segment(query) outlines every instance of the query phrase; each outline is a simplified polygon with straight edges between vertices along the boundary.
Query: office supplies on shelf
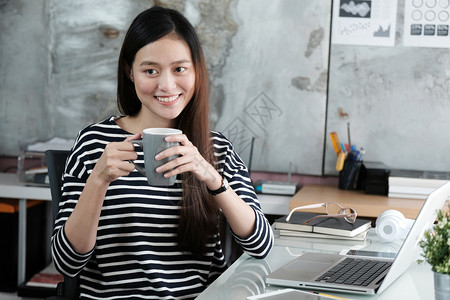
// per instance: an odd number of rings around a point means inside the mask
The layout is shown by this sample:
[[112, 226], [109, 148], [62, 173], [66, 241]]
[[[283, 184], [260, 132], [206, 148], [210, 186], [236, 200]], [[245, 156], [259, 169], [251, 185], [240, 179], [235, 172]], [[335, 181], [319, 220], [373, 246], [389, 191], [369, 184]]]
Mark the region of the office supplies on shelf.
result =
[[338, 137], [337, 133], [333, 131], [333, 132], [330, 133], [330, 137], [332, 141], [333, 146], [336, 153], [337, 154], [338, 154], [343, 151], [341, 149], [341, 144]]
[[330, 133], [330, 137], [332, 141], [333, 147], [337, 155], [336, 169], [339, 173], [339, 188], [348, 190], [349, 189], [355, 190], [361, 188], [360, 173], [362, 162], [366, 152], [363, 148], [357, 150], [356, 146], [351, 143], [350, 128], [350, 123], [347, 123], [348, 144], [345, 145], [339, 141], [338, 135], [334, 131]]
[[32, 152], [38, 152], [42, 153], [49, 149], [58, 150], [70, 150], [73, 145], [74, 141], [73, 139], [67, 139], [56, 137], [54, 137], [47, 141], [41, 142], [29, 143], [26, 147], [25, 151]]
[[287, 181], [280, 181], [260, 180], [255, 182], [254, 186], [257, 193], [267, 194], [280, 195], [286, 195], [291, 196], [295, 194], [299, 189], [299, 184], [291, 181], [291, 171], [292, 163], [289, 163], [289, 171], [287, 175]]
[[58, 150], [70, 150], [74, 142], [74, 140], [55, 137], [45, 142], [27, 141], [22, 142], [21, 148], [21, 152], [17, 160], [18, 165], [17, 168], [17, 175], [20, 181], [28, 185], [37, 186], [49, 186], [48, 171], [45, 162], [45, 150], [49, 149]]
[[349, 190], [355, 190], [360, 189], [361, 185], [360, 176], [359, 177], [361, 167], [362, 165], [362, 161], [352, 160], [354, 159], [349, 159], [350, 153], [344, 163], [342, 171], [340, 171], [339, 176], [339, 181], [338, 185], [340, 189]]
[[346, 155], [344, 152], [341, 152], [338, 154], [336, 166], [336, 170], [340, 172], [341, 171], [342, 171], [344, 166]]
[[339, 140], [337, 133], [333, 131], [333, 132], [330, 133], [330, 137], [332, 141], [333, 147], [337, 155], [336, 169], [337, 171], [341, 171], [343, 169], [345, 158], [346, 160], [346, 153], [343, 146], [342, 145]]
[[275, 229], [283, 230], [301, 231], [344, 236], [353, 237], [367, 230], [371, 227], [371, 221], [368, 220], [358, 219], [352, 224], [345, 221], [344, 218], [334, 218], [332, 217], [316, 219], [305, 225], [304, 222], [316, 216], [320, 216], [321, 214], [302, 212], [294, 212], [288, 223], [286, 220], [287, 216], [281, 217], [275, 220], [274, 225]]
[[[388, 196], [392, 198], [407, 199], [415, 199], [422, 200], [426, 199], [428, 194], [424, 193], [418, 193], [414, 192], [408, 193], [404, 192], [398, 193], [393, 192], [388, 194]], [[450, 194], [447, 200], [449, 200], [450, 202]], [[435, 190], [434, 188], [433, 190]]]
[[58, 283], [63, 281], [64, 278], [63, 275], [58, 272], [55, 268], [53, 264], [53, 262], [46, 267], [38, 273], [32, 276], [30, 280], [26, 283], [27, 286], [42, 287], [54, 288], [56, 289]]
[[[415, 170], [401, 170], [395, 169], [390, 172], [388, 180], [388, 196], [398, 198], [426, 199], [429, 194], [436, 189], [450, 180], [450, 172], [423, 171]], [[450, 195], [448, 199], [450, 201]]]
[[343, 167], [339, 174], [339, 188], [347, 190], [354, 190], [361, 189], [361, 178], [360, 173], [361, 167], [363, 163], [363, 158], [365, 154], [365, 150], [358, 151], [355, 146], [352, 146], [350, 151], [346, 155]]
[[40, 152], [32, 152], [24, 151], [18, 156], [17, 161], [17, 176], [20, 181], [28, 185], [43, 186], [48, 186], [48, 179], [46, 183], [46, 178], [47, 172], [45, 164], [44, 153]]
[[361, 276], [357, 275], [347, 281], [350, 277], [340, 282], [335, 281], [335, 275], [328, 271], [333, 270], [340, 263], [349, 258], [344, 255], [306, 252], [284, 266], [273, 272], [266, 277], [266, 283], [287, 287], [313, 288], [318, 290], [339, 291], [350, 293], [363, 294], [379, 294], [385, 290], [416, 261], [420, 254], [420, 248], [416, 247], [417, 243], [423, 236], [424, 231], [430, 228], [436, 219], [437, 211], [442, 208], [450, 192], [450, 181], [430, 194], [424, 204], [408, 235], [404, 241], [399, 251], [394, 260], [379, 258], [370, 259], [371, 263], [392, 261], [392, 264], [374, 276], [373, 281], [356, 284], [353, 279], [357, 280]]
[[350, 124], [348, 121], [347, 125], [348, 141], [349, 148], [351, 149], [352, 145], [351, 141], [350, 128]]
[[425, 171], [415, 170], [408, 170], [392, 169], [390, 173], [389, 180], [389, 184], [395, 184], [404, 185], [436, 187], [446, 183], [448, 181], [450, 181], [450, 172]]
[[381, 195], [388, 195], [388, 179], [390, 171], [382, 162], [374, 162], [364, 161], [362, 167], [363, 185], [364, 189], [364, 193], [368, 194]]
[[298, 184], [296, 183], [290, 182], [276, 181], [272, 181], [260, 180], [255, 183], [255, 189], [257, 193], [269, 194], [282, 195], [294, 195], [298, 190]]

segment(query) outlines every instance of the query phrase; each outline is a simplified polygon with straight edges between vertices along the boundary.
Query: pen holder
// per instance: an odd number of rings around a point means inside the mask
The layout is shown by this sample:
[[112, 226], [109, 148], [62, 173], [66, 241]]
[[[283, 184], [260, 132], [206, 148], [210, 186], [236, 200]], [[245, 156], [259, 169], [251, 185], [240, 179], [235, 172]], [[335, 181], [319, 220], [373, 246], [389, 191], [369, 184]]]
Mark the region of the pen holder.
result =
[[343, 169], [339, 174], [339, 181], [338, 185], [339, 189], [348, 190], [356, 190], [361, 189], [360, 170], [363, 162], [356, 160], [351, 160], [347, 159], [344, 163]]

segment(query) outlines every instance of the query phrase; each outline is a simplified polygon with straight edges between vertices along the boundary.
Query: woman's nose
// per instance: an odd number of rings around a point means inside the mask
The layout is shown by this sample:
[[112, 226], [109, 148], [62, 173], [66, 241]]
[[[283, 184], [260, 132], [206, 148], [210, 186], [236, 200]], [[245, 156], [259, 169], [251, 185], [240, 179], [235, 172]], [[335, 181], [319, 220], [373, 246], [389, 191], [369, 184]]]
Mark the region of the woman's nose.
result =
[[163, 72], [159, 78], [158, 86], [159, 84], [159, 89], [163, 91], [169, 92], [175, 89], [176, 85], [176, 83], [175, 76], [172, 74], [168, 72], [165, 72], [164, 74]]

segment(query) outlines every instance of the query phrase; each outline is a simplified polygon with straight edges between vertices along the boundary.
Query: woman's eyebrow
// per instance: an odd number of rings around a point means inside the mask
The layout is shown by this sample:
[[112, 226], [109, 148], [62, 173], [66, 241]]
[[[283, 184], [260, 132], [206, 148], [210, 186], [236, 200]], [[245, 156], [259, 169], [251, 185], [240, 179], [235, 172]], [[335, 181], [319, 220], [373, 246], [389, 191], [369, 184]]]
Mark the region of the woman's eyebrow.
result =
[[[192, 63], [192, 61], [188, 59], [180, 59], [182, 60], [178, 60], [171, 63], [171, 65], [173, 65], [185, 63]], [[149, 66], [154, 65], [159, 66], [160, 64], [156, 62], [150, 61], [144, 61], [140, 63], [140, 66], [151, 65]]]
[[179, 60], [172, 63], [173, 64], [177, 64], [188, 63], [192, 63], [191, 60], [187, 59], [181, 59], [183, 60]]
[[140, 66], [149, 65], [159, 65], [158, 63], [151, 61], [142, 61], [140, 64]]

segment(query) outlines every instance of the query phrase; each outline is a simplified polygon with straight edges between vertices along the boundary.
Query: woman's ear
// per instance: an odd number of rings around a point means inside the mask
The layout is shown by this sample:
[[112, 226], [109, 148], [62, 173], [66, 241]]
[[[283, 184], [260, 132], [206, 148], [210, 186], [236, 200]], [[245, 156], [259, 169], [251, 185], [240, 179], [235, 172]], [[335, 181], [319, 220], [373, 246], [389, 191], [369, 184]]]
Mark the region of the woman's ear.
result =
[[134, 83], [134, 78], [132, 70], [126, 62], [124, 65], [124, 69], [126, 70], [124, 70], [128, 78]]
[[134, 78], [132, 70], [130, 70], [129, 74], [128, 72], [130, 80], [134, 83]]

